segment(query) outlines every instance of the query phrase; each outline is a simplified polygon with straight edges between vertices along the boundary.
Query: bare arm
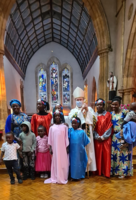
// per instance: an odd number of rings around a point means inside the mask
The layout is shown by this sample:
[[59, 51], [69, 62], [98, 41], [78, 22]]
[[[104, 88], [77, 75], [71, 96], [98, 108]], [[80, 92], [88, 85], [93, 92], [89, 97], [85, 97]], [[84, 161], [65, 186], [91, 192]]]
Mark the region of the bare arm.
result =
[[4, 155], [4, 151], [2, 151], [0, 157], [0, 164], [2, 164], [2, 160], [4, 159], [2, 159]]

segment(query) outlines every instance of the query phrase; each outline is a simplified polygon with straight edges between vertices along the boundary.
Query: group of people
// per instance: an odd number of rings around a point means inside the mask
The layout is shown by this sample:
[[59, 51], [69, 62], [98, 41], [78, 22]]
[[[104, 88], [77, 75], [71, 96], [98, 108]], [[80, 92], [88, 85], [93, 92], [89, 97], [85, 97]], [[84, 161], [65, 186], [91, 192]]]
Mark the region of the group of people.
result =
[[50, 108], [49, 103], [41, 99], [37, 101], [37, 107], [38, 113], [33, 115], [30, 123], [30, 120], [28, 116], [20, 111], [21, 104], [18, 100], [14, 99], [10, 101], [10, 105], [13, 111], [13, 114], [9, 115], [6, 121], [5, 129], [6, 137], [6, 142], [2, 144], [0, 162], [1, 164], [3, 159], [9, 174], [12, 185], [15, 183], [15, 179], [13, 175], [13, 169], [17, 175], [18, 183], [22, 183], [21, 171], [23, 174], [23, 181], [30, 177], [33, 181], [35, 178], [35, 173], [40, 173], [40, 178], [47, 178], [44, 182], [45, 184], [52, 183], [66, 184], [69, 177], [74, 180], [85, 178], [85, 173], [89, 174], [91, 172], [95, 175], [103, 175], [107, 177], [113, 176], [117, 176], [120, 178], [133, 175], [132, 154], [134, 145], [136, 147], [136, 103], [132, 103], [129, 110], [120, 110], [121, 98], [117, 96], [113, 99], [111, 104], [112, 112], [107, 112], [105, 109], [105, 101], [100, 98], [96, 100], [95, 105], [97, 109], [96, 114], [92, 108], [87, 106], [84, 102], [84, 92], [81, 88], [77, 87], [73, 93], [76, 103], [76, 107], [70, 111], [69, 116], [63, 116], [63, 107], [57, 103], [53, 110], [53, 114], [49, 113]]

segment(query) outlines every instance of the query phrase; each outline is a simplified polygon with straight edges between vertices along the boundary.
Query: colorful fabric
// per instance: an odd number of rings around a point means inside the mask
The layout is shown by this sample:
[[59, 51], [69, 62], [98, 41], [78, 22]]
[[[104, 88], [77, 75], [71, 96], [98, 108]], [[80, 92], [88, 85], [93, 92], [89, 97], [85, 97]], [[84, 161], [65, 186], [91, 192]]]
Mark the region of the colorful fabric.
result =
[[9, 104], [10, 104], [11, 108], [12, 106], [12, 104], [18, 104], [21, 108], [21, 102], [20, 101], [16, 99], [12, 99]]
[[41, 125], [45, 127], [47, 132], [47, 136], [49, 132], [49, 128], [51, 123], [52, 116], [49, 112], [47, 115], [41, 115], [35, 114], [32, 116], [31, 123], [31, 128], [33, 132], [34, 132], [37, 137], [38, 135], [38, 127]]
[[72, 178], [75, 179], [85, 178], [85, 172], [87, 165], [88, 157], [87, 159], [87, 154], [85, 148], [86, 145], [90, 143], [90, 141], [87, 136], [86, 133], [82, 130], [75, 130], [72, 128], [70, 128], [69, 131], [69, 135], [70, 149], [69, 153], [70, 157], [70, 173]]
[[[82, 126], [85, 131], [87, 135], [90, 135], [90, 137], [88, 137], [90, 141], [90, 142], [86, 147], [86, 151], [88, 159], [88, 163], [87, 170], [92, 171], [96, 171], [96, 162], [95, 157], [94, 142], [92, 129], [93, 127], [93, 121], [95, 114], [92, 108], [90, 107], [88, 107], [88, 112], [86, 113], [86, 117], [84, 117], [82, 112], [81, 109], [76, 106], [76, 108], [72, 109], [69, 114], [69, 118], [72, 119], [72, 117], [76, 116], [80, 118]], [[89, 129], [88, 133], [87, 133], [84, 125], [89, 125]]]
[[121, 126], [124, 121], [124, 117], [125, 119], [127, 112], [128, 114], [128, 110], [125, 110], [125, 109], [120, 112], [121, 113], [116, 114], [113, 112], [111, 112], [112, 116], [112, 122], [114, 130], [114, 132], [118, 133], [121, 129]]
[[93, 129], [94, 131], [97, 121], [96, 117], [93, 115]]
[[48, 140], [48, 144], [52, 147], [53, 154], [52, 156], [51, 173], [51, 178], [44, 181], [46, 182], [43, 183], [55, 183], [66, 184], [68, 180], [69, 161], [68, 155], [66, 149], [69, 145], [68, 134], [68, 127], [63, 124], [58, 125], [54, 124], [54, 125], [50, 127]]
[[[120, 149], [121, 143], [121, 139], [116, 138], [116, 135], [114, 134], [112, 138], [112, 142], [111, 157], [111, 175], [128, 176], [132, 176], [133, 174], [133, 168], [132, 164], [131, 159], [132, 152], [131, 151], [130, 152], [128, 147], [126, 147], [122, 149]], [[123, 122], [126, 115], [128, 111], [127, 110], [123, 110], [118, 114], [116, 114], [112, 112], [112, 119], [114, 131], [115, 134], [121, 130], [121, 125]]]
[[30, 119], [25, 113], [21, 113], [18, 115], [12, 114], [7, 117], [5, 128], [5, 133], [7, 133], [11, 131], [13, 131], [14, 134], [17, 138], [22, 131], [21, 126], [21, 124], [25, 121], [30, 121]]
[[[95, 147], [95, 153], [96, 157], [97, 169], [96, 174], [98, 175], [102, 175], [102, 174], [107, 177], [110, 177], [111, 163], [111, 136], [109, 136], [109, 138], [105, 140], [101, 141], [97, 140], [94, 141]], [[99, 136], [103, 136], [105, 132], [109, 130], [110, 128], [110, 132], [112, 131], [111, 126], [112, 128], [112, 122], [111, 114], [108, 112], [106, 112], [106, 114], [99, 116], [97, 116], [97, 120], [98, 120], [96, 125], [95, 130]]]

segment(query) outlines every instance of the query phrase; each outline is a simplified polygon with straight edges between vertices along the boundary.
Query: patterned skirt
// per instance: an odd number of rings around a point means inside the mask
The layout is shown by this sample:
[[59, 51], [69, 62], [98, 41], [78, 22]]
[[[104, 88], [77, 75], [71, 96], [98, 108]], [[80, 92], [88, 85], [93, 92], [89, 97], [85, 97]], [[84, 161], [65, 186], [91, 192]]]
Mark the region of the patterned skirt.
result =
[[126, 147], [122, 149], [120, 149], [121, 141], [122, 140], [117, 139], [114, 133], [112, 140], [111, 158], [111, 175], [128, 176], [133, 176], [133, 171], [132, 158], [132, 154], [131, 150], [129, 153], [128, 146], [126, 149]]

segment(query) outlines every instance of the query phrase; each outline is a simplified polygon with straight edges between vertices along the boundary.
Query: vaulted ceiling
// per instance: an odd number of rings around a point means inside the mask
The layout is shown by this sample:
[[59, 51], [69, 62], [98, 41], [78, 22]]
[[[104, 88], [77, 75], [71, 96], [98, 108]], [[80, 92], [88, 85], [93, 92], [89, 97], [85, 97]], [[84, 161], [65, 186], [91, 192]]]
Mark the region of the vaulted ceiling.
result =
[[25, 75], [27, 66], [31, 58], [37, 50], [46, 44], [53, 41], [58, 43], [62, 45], [68, 49], [74, 56], [78, 62], [81, 68], [82, 73], [83, 73], [93, 53], [97, 46], [97, 41], [95, 32], [92, 21], [82, 1], [80, 0], [17, 0], [12, 9], [9, 17], [7, 22], [6, 31], [5, 45], [24, 73]]

